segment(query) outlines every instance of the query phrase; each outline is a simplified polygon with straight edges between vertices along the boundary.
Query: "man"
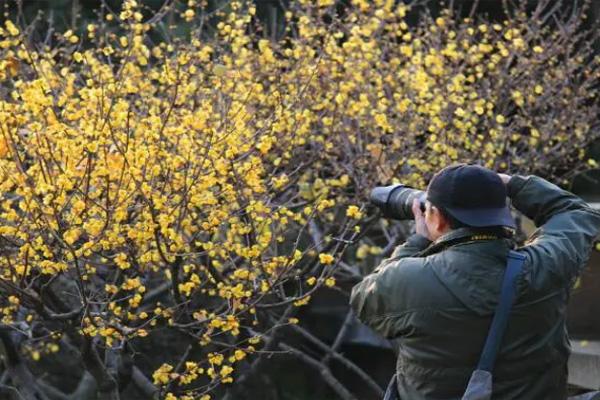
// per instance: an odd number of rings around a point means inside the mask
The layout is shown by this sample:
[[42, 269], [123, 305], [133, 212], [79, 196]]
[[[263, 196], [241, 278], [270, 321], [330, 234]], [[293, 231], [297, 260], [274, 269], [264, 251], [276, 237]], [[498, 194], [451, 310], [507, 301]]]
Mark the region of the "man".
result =
[[493, 399], [562, 400], [567, 398], [567, 361], [570, 350], [565, 324], [565, 312], [570, 290], [589, 256], [593, 242], [600, 229], [600, 215], [579, 198], [540, 178], [502, 175], [479, 166], [462, 164], [445, 168], [435, 175], [428, 186], [426, 208], [423, 215], [416, 200], [413, 206], [416, 232], [373, 272], [352, 289], [351, 304], [358, 317], [382, 335], [394, 341], [398, 354], [396, 370], [398, 392], [401, 400], [440, 399], [460, 399], [478, 362], [500, 294], [509, 249], [513, 247], [507, 228], [515, 227], [506, 203], [507, 195], [515, 208], [534, 221], [538, 228], [525, 245], [516, 250], [527, 257], [521, 275], [517, 279], [517, 294], [494, 369]]

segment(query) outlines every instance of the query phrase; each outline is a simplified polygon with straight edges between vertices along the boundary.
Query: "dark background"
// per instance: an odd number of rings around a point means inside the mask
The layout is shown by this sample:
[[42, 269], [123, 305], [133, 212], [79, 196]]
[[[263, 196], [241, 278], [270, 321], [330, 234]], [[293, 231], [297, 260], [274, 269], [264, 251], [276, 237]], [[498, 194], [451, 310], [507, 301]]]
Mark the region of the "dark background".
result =
[[[319, 371], [306, 367], [297, 358], [284, 354], [276, 354], [263, 365], [258, 375], [245, 385], [243, 393], [235, 393], [234, 399], [325, 400], [337, 398], [319, 376]], [[20, 1], [0, 0], [0, 7], [3, 11], [0, 19], [19, 18], [20, 26], [28, 25], [37, 18], [41, 20], [38, 35], [45, 35], [54, 32], [60, 33], [70, 29], [77, 33], [84, 33], [88, 23], [96, 22], [99, 14], [119, 13], [121, 0], [26, 0]], [[600, 339], [600, 253], [595, 252], [584, 277], [571, 302], [569, 323], [573, 337], [589, 340]], [[394, 368], [395, 356], [385, 342], [357, 323], [353, 323], [349, 328], [340, 351], [370, 374], [384, 388]], [[332, 344], [348, 310], [346, 297], [335, 290], [324, 289], [299, 316], [302, 325], [324, 342]], [[265, 34], [276, 38], [283, 33], [283, 12], [288, 1], [256, 0], [257, 15], [265, 27]], [[571, 184], [571, 189], [591, 201], [600, 202], [600, 169], [579, 175]], [[360, 399], [372, 399], [372, 392], [353, 383], [353, 376], [343, 365], [331, 363], [334, 374]], [[499, 21], [504, 17], [503, 0], [485, 0], [478, 3], [475, 14]], [[309, 353], [321, 354], [319, 349], [307, 343], [296, 333], [290, 330], [286, 341]], [[588, 13], [588, 25], [596, 26], [600, 17], [600, 1], [592, 1]], [[149, 15], [160, 9], [166, 0], [140, 0]], [[475, 2], [471, 0], [454, 0], [454, 7], [464, 15], [468, 15]], [[165, 22], [174, 27], [175, 33], [186, 34], [189, 27], [173, 20]], [[600, 142], [588, 148], [589, 155], [600, 162]], [[208, 13], [226, 3], [221, 0], [208, 0], [206, 9]], [[432, 0], [427, 7], [434, 14], [439, 13], [444, 3]], [[172, 1], [173, 6], [180, 10], [186, 10], [186, 1]], [[129, 398], [138, 398], [135, 393], [131, 393]]]

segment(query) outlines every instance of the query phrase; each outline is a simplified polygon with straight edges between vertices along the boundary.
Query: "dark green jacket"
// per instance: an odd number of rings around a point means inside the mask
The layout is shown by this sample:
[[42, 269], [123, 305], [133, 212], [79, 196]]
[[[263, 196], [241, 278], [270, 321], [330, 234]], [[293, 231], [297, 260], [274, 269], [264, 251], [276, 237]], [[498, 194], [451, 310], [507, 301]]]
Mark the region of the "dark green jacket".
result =
[[[473, 232], [466, 228], [452, 231], [434, 243], [419, 235], [413, 235], [373, 272], [352, 289], [351, 305], [360, 320], [394, 342], [398, 350], [397, 368], [399, 393], [402, 400], [438, 399], [460, 399], [472, 372], [477, 365], [499, 296], [511, 240], [505, 239], [484, 239], [473, 237]], [[517, 250], [526, 256], [522, 275], [517, 282], [517, 296], [494, 370], [493, 399], [558, 400], [566, 399], [567, 360], [570, 351], [565, 322], [565, 312], [570, 289], [589, 256], [593, 242], [600, 229], [600, 215], [579, 198], [538, 177], [515, 176], [508, 183], [508, 192], [514, 207], [533, 220], [538, 228], [525, 245]]]

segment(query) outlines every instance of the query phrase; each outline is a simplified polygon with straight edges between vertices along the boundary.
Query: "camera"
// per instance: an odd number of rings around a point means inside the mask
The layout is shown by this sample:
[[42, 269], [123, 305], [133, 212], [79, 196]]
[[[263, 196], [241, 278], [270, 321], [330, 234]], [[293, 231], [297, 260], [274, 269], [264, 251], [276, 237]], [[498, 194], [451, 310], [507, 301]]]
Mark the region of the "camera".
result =
[[421, 211], [425, 212], [425, 206], [426, 192], [414, 189], [401, 184], [388, 186], [376, 187], [371, 191], [370, 200], [373, 204], [380, 208], [384, 217], [393, 219], [402, 220], [414, 219], [412, 208], [413, 200], [417, 198], [420, 204]]

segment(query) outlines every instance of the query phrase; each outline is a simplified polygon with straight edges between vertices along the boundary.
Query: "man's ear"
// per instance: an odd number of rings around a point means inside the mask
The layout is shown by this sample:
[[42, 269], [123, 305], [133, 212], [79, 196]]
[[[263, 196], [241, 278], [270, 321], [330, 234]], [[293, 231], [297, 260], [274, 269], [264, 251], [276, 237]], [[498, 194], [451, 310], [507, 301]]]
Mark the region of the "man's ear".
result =
[[450, 229], [450, 223], [448, 219], [441, 213], [439, 213], [439, 217], [440, 223], [439, 228], [440, 232], [444, 232]]
[[435, 216], [435, 220], [434, 221], [435, 227], [438, 232], [442, 233], [449, 229], [450, 224], [446, 217], [443, 215], [437, 207], [434, 207]]

